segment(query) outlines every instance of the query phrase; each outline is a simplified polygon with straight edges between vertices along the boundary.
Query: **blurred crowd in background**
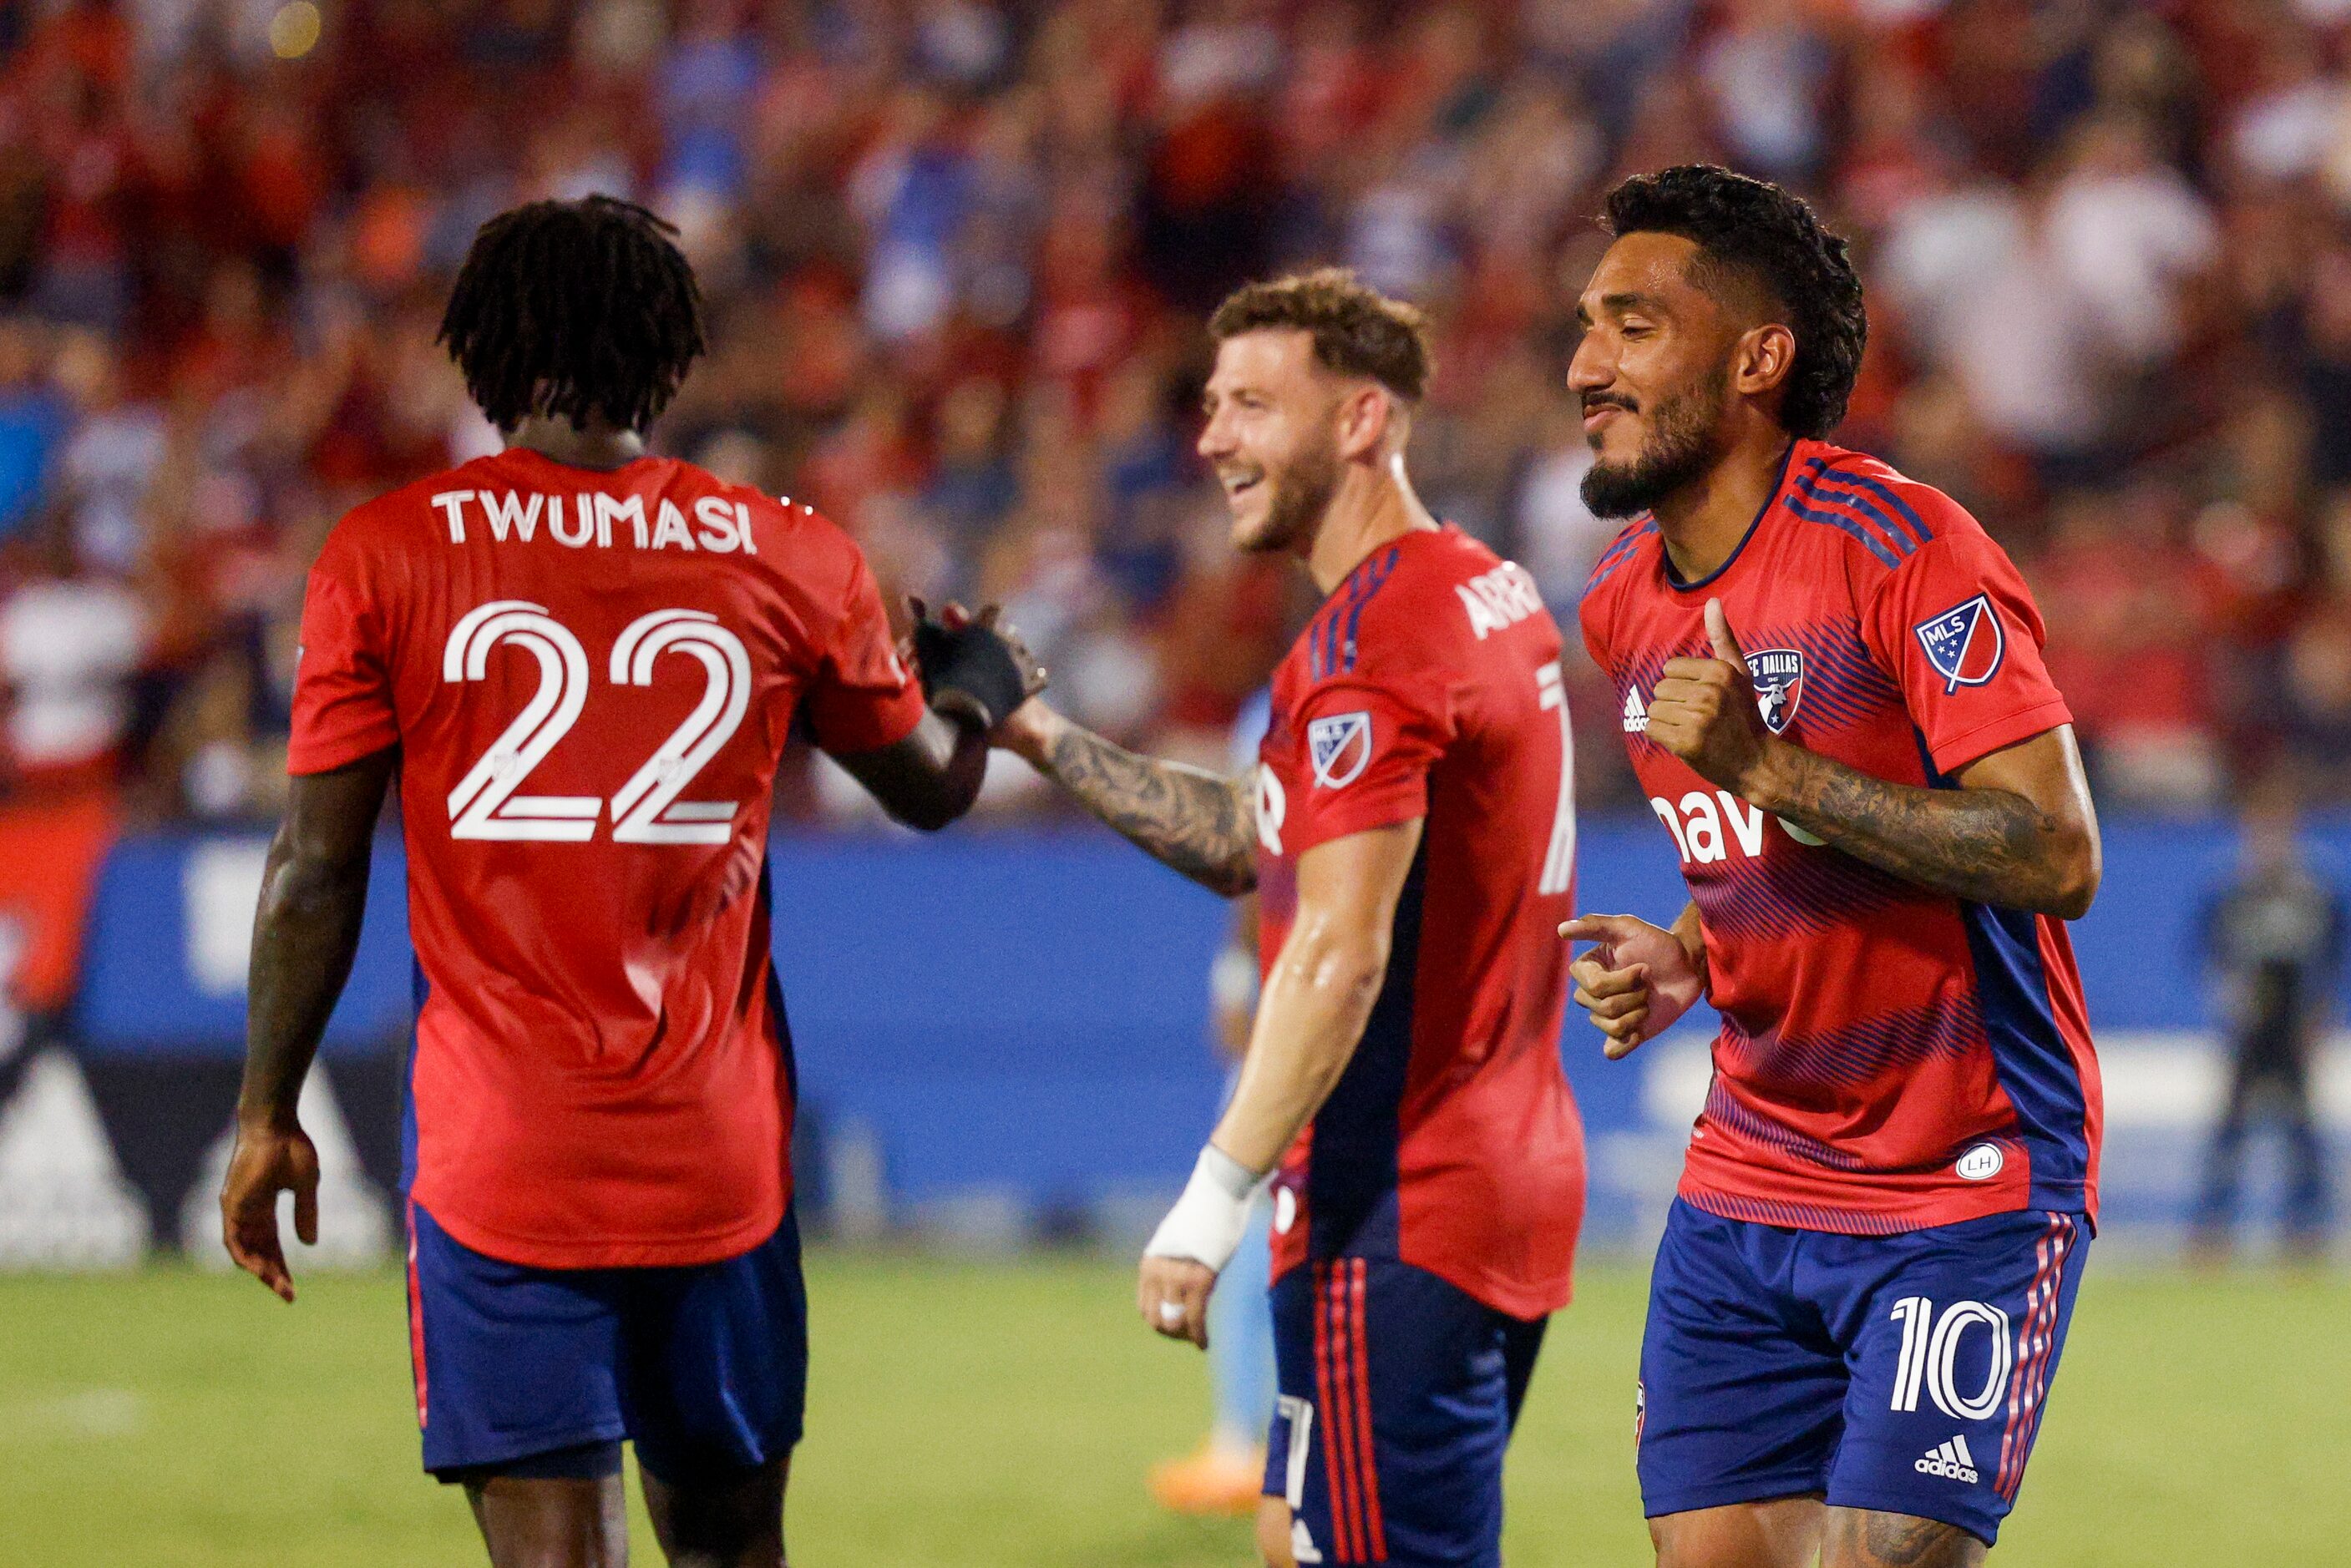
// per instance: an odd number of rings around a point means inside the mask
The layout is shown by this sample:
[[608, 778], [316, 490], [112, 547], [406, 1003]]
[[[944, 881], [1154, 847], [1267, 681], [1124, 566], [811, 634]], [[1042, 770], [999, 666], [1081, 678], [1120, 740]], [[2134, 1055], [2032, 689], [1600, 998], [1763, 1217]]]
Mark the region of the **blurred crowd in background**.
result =
[[[307, 566], [336, 516], [360, 500], [496, 445], [433, 338], [447, 285], [478, 223], [518, 200], [609, 192], [645, 202], [677, 223], [709, 302], [714, 350], [656, 431], [660, 448], [822, 508], [859, 538], [894, 592], [1007, 603], [1076, 715], [1125, 742], [1210, 761], [1311, 604], [1294, 570], [1231, 555], [1221, 500], [1192, 454], [1207, 309], [1241, 280], [1334, 260], [1428, 310], [1439, 370], [1415, 431], [1411, 472], [1432, 508], [1527, 566], [1568, 628], [1589, 563], [1614, 531], [1578, 499], [1588, 456], [1563, 379], [1600, 192], [1623, 173], [1704, 158], [1792, 184], [1854, 240], [1869, 288], [1872, 346], [1841, 439], [1968, 504], [2026, 569], [2105, 805], [2193, 811], [2283, 765], [2328, 800], [2351, 802], [2351, 0], [0, 0], [0, 791], [21, 802], [102, 791], [131, 821], [266, 816], [277, 802], [296, 619]], [[1611, 701], [1575, 649], [1586, 808], [1631, 799]], [[798, 765], [781, 790], [788, 817], [850, 810], [823, 769]], [[1007, 782], [998, 810], [1053, 809]]]

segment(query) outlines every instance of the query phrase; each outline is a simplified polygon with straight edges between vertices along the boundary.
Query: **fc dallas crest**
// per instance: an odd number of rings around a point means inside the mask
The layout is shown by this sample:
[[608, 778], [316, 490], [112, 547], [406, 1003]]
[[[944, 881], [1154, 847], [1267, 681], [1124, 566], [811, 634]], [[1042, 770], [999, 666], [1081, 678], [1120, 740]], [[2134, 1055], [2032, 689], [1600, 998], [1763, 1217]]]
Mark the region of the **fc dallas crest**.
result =
[[1802, 700], [1804, 674], [1802, 651], [1791, 649], [1774, 649], [1744, 654], [1750, 672], [1761, 716], [1767, 727], [1775, 734], [1784, 732]]

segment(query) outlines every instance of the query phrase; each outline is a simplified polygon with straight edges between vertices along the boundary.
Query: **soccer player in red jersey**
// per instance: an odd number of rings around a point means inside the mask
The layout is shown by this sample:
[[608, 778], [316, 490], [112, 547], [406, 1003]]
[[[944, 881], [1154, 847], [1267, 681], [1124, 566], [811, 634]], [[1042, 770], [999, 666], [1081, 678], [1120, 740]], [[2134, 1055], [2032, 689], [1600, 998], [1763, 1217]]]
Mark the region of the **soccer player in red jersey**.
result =
[[1144, 1319], [1160, 1333], [1205, 1344], [1205, 1307], [1262, 1178], [1274, 1178], [1274, 1320], [1280, 1393], [1257, 1533], [1269, 1563], [1498, 1564], [1503, 1451], [1550, 1313], [1566, 1303], [1584, 1186], [1580, 1127], [1560, 1062], [1566, 961], [1552, 929], [1571, 909], [1574, 831], [1559, 634], [1526, 573], [1426, 513], [1405, 478], [1404, 447], [1430, 367], [1419, 317], [1337, 272], [1245, 287], [1211, 319], [1217, 349], [1198, 448], [1224, 483], [1238, 548], [1294, 555], [1327, 598], [1277, 672], [1259, 768], [1230, 778], [1128, 753], [1032, 701], [998, 737], [1163, 863], [1224, 894], [1260, 891], [1262, 993], [1240, 1078], [1183, 1195], [1147, 1248], [1137, 1291]]
[[373, 828], [390, 781], [398, 776], [420, 996], [404, 1132], [412, 1346], [425, 1468], [465, 1487], [494, 1563], [603, 1567], [627, 1559], [619, 1442], [633, 1439], [655, 1533], [676, 1563], [780, 1565], [782, 1500], [806, 1383], [805, 1316], [789, 1161], [793, 1096], [789, 1037], [771, 962], [765, 846], [778, 752], [797, 722], [902, 820], [935, 828], [968, 808], [985, 770], [987, 723], [1018, 704], [936, 696], [964, 718], [932, 712], [898, 659], [875, 583], [855, 545], [822, 516], [645, 451], [643, 436], [704, 346], [697, 290], [668, 227], [636, 206], [596, 197], [520, 207], [484, 225], [456, 281], [441, 333], [506, 449], [358, 507], [332, 531], [310, 576], [295, 700], [288, 814], [270, 849], [251, 961], [248, 1058], [223, 1210], [231, 1256], [291, 1302], [276, 1204], [290, 1189], [300, 1236], [314, 1236], [318, 1158], [295, 1118], [299, 1090], [359, 938]]
[[2086, 911], [2099, 879], [2098, 830], [2064, 703], [2043, 668], [2042, 619], [2006, 555], [1958, 504], [1864, 454], [1830, 444], [1865, 346], [1862, 293], [1841, 241], [1780, 188], [1706, 166], [1627, 180], [1605, 206], [1614, 240], [1583, 291], [1571, 379], [1596, 457], [1583, 493], [1597, 514], [1633, 519], [1599, 559], [1580, 610], [1588, 649], [1615, 685], [1630, 761], [1682, 863], [1692, 902], [1667, 929], [1624, 915], [1584, 916], [1562, 930], [1598, 944], [1573, 964], [1577, 992], [1618, 1057], [1665, 1029], [1702, 993], [1721, 1014], [1713, 1079], [1656, 1261], [1641, 1365], [1638, 1468], [1659, 1561], [1675, 1568], [1948, 1568], [1981, 1560], [2017, 1493], [2064, 1338], [2096, 1210], [2100, 1085], [2064, 922]]

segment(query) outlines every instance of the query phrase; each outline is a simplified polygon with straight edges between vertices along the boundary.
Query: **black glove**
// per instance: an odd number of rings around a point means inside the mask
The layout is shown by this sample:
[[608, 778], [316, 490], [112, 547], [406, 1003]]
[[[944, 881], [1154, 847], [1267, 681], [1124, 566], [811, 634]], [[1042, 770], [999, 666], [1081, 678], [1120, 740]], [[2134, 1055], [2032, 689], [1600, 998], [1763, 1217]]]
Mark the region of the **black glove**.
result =
[[925, 615], [914, 628], [914, 644], [925, 699], [946, 712], [977, 717], [983, 729], [993, 730], [1019, 707], [1028, 695], [1020, 665], [1007, 639], [991, 628], [974, 623], [956, 628]]

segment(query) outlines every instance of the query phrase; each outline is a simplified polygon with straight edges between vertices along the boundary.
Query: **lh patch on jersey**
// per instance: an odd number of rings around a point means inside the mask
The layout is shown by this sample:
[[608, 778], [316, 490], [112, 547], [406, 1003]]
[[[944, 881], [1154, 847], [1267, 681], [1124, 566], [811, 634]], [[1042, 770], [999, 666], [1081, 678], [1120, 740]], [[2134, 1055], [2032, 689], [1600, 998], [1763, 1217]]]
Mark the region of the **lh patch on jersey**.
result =
[[1804, 675], [1802, 651], [1791, 649], [1775, 649], [1747, 653], [1745, 657], [1755, 688], [1761, 715], [1769, 730], [1775, 734], [1782, 733], [1794, 715], [1802, 698]]
[[1308, 726], [1309, 750], [1317, 785], [1337, 789], [1353, 781], [1367, 766], [1372, 752], [1371, 715], [1364, 710], [1315, 719]]
[[1983, 686], [1997, 673], [2004, 656], [2004, 636], [1998, 616], [1987, 595], [1980, 594], [1956, 607], [1918, 624], [1913, 628], [1932, 668], [1946, 680], [1946, 694], [1953, 693], [1960, 686]]

